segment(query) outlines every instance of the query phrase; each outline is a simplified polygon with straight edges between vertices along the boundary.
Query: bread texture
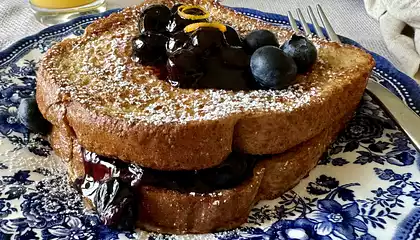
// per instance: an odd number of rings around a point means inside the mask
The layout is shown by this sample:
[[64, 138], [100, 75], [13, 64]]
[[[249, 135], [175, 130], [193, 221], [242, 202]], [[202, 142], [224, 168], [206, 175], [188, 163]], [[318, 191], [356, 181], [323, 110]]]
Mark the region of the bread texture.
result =
[[254, 176], [237, 187], [201, 195], [197, 194], [182, 194], [178, 192], [149, 186], [143, 186], [140, 191], [142, 197], [139, 212], [140, 217], [137, 226], [143, 229], [156, 232], [181, 234], [186, 233], [204, 233], [230, 229], [238, 227], [247, 221], [249, 213], [257, 201], [274, 199], [280, 196], [288, 190], [292, 188], [314, 168], [322, 155], [335, 138], [348, 119], [346, 116], [314, 137], [282, 153], [263, 160], [254, 168]]
[[[193, 170], [207, 168], [220, 164], [233, 150], [251, 154], [279, 154], [320, 134], [355, 108], [359, 102], [374, 64], [373, 58], [361, 49], [314, 38], [312, 39], [318, 50], [318, 59], [309, 73], [298, 76], [294, 85], [282, 90], [229, 91], [225, 90], [205, 89], [196, 90], [171, 87], [169, 83], [158, 79], [154, 69], [135, 63], [131, 58], [132, 52], [131, 41], [138, 33], [137, 25], [142, 9], [152, 4], [164, 4], [170, 7], [176, 2], [166, 0], [147, 0], [141, 4], [121, 11], [99, 20], [88, 26], [83, 36], [65, 40], [53, 46], [42, 60], [37, 76], [36, 98], [41, 112], [54, 126], [62, 138], [82, 146], [91, 152], [135, 163], [145, 167], [161, 170]], [[211, 20], [231, 25], [242, 35], [256, 29], [267, 29], [275, 33], [281, 44], [294, 34], [287, 29], [244, 16], [213, 1], [201, 0], [187, 0], [185, 4], [199, 4], [210, 12]], [[72, 149], [57, 149], [70, 163], [76, 150]], [[71, 170], [76, 172], [76, 166]]]
[[[143, 229], [156, 232], [181, 234], [186, 233], [204, 233], [235, 228], [246, 222], [250, 211], [255, 204], [260, 200], [277, 198], [293, 187], [313, 169], [322, 155], [351, 117], [352, 111], [344, 117], [330, 126], [314, 137], [280, 154], [271, 156], [258, 162], [253, 172], [253, 176], [236, 187], [203, 194], [199, 193], [183, 193], [153, 186], [141, 185], [137, 190], [140, 197], [138, 208], [138, 221], [136, 225]], [[75, 140], [71, 141], [60, 135], [65, 132], [55, 128], [52, 135], [52, 145], [54, 149], [75, 149], [71, 159], [68, 163], [69, 175], [72, 180], [84, 176], [84, 172], [80, 145]], [[91, 208], [92, 204], [85, 198], [86, 207]], [[62, 156], [63, 152], [55, 151]]]

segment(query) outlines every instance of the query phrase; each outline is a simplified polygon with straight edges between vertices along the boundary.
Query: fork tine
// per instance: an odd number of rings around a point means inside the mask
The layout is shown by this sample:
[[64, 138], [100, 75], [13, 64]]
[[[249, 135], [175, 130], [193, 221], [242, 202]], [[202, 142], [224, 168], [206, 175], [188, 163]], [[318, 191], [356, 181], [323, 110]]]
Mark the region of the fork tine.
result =
[[299, 30], [296, 22], [294, 18], [293, 17], [292, 13], [289, 10], [287, 14], [288, 16], [289, 22], [294, 32], [295, 31], [297, 34], [299, 31]]
[[297, 10], [298, 17], [301, 24], [303, 28], [306, 35], [311, 35], [311, 32], [309, 26], [308, 26], [306, 21], [299, 7]]
[[319, 4], [317, 4], [317, 10], [319, 15], [328, 35], [331, 40], [332, 41], [340, 43], [342, 42], [340, 40], [334, 31], [332, 27], [323, 10]]
[[311, 7], [309, 6], [308, 5], [307, 10], [308, 14], [313, 25], [316, 33], [320, 38], [325, 38], [325, 35], [324, 35], [320, 26], [318, 23], [318, 22], [315, 16]]

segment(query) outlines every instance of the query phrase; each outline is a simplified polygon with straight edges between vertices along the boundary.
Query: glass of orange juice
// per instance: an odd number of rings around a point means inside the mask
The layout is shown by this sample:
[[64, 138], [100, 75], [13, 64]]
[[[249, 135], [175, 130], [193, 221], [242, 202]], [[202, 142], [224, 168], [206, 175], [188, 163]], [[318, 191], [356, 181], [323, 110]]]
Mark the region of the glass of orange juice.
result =
[[106, 10], [106, 4], [105, 0], [29, 0], [31, 7], [35, 14], [36, 19], [40, 22], [46, 25], [52, 25], [65, 22], [76, 17], [86, 14], [98, 13]]

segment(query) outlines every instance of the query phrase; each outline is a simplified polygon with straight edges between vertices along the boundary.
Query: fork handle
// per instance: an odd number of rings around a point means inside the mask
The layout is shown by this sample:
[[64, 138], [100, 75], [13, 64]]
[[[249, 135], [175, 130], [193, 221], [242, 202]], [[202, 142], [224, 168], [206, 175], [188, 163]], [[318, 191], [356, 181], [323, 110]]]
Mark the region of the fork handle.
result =
[[374, 81], [369, 79], [366, 90], [372, 98], [376, 99], [383, 106], [386, 111], [390, 116], [400, 127], [410, 139], [417, 150], [420, 150], [420, 117], [406, 105], [396, 96], [386, 88], [380, 84]]

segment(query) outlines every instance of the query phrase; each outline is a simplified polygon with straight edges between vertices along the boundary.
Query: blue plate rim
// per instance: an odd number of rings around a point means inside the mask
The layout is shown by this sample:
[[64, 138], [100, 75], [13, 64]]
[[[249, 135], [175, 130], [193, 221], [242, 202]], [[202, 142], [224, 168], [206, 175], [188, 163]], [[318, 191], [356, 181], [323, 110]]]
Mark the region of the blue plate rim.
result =
[[[376, 62], [375, 69], [391, 82], [392, 81], [396, 84], [391, 87], [388, 85], [384, 85], [420, 115], [420, 87], [415, 80], [398, 70], [390, 61], [376, 53], [365, 48], [357, 42], [346, 37], [340, 36], [340, 37], [344, 43], [353, 45], [362, 48], [373, 56]], [[53, 35], [58, 30], [65, 30], [69, 29], [73, 26], [82, 24], [86, 22], [105, 17], [113, 13], [120, 11], [123, 8], [115, 8], [104, 12], [90, 15], [84, 15], [64, 23], [50, 26], [34, 34], [19, 40], [0, 52], [0, 66], [4, 65], [18, 55], [17, 53], [22, 50], [41, 39], [49, 35]], [[281, 14], [265, 12], [258, 10], [249, 8], [237, 7], [230, 7], [235, 11], [248, 16], [266, 21], [270, 23], [288, 25], [289, 23], [287, 17]], [[401, 92], [403, 92], [410, 98], [411, 102], [407, 102], [403, 97]], [[388, 69], [388, 73], [383, 73], [382, 68]], [[313, 31], [313, 26], [309, 24], [312, 29]]]

